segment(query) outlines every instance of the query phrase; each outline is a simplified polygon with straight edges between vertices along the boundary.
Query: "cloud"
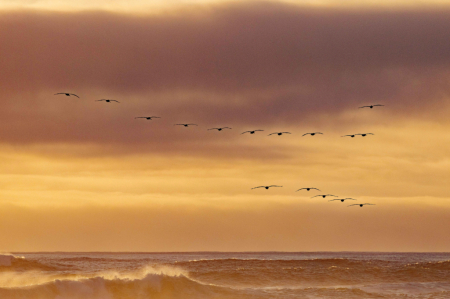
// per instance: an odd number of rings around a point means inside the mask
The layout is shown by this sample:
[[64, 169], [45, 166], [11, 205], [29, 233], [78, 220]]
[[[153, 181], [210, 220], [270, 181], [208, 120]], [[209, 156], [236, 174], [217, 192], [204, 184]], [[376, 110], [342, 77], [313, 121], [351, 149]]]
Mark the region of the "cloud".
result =
[[[155, 151], [194, 150], [200, 145], [229, 152], [229, 146], [220, 142], [219, 135], [202, 132], [212, 126], [231, 126], [235, 130], [258, 128], [277, 131], [300, 126], [306, 130], [310, 127], [348, 126], [349, 122], [343, 114], [363, 104], [383, 102], [387, 115], [402, 118], [418, 117], [441, 120], [448, 101], [450, 52], [446, 30], [450, 25], [450, 10], [404, 10], [370, 9], [362, 10], [302, 7], [279, 3], [258, 2], [238, 4], [216, 4], [147, 16], [100, 12], [3, 12], [0, 30], [0, 70], [0, 97], [3, 108], [0, 112], [0, 138], [5, 143], [17, 144], [38, 143], [74, 143], [120, 145], [139, 151], [139, 144], [150, 145]], [[181, 122], [195, 122], [202, 126], [188, 132], [172, 125]], [[142, 114], [162, 115], [162, 119], [149, 122], [133, 120]], [[76, 92], [82, 99], [52, 95], [62, 91]], [[93, 101], [102, 98], [112, 98], [122, 101], [117, 105]]]

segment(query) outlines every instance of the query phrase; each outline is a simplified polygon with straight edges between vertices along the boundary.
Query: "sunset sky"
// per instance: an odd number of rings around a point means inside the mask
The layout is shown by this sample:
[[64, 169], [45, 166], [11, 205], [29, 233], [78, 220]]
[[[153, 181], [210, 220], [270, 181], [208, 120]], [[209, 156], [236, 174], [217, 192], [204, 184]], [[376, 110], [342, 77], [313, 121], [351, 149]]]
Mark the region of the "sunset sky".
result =
[[[304, 1], [198, 1], [1, 0], [0, 13], [0, 252], [27, 251], [450, 251], [450, 1]], [[326, 193], [358, 199], [343, 203], [311, 196]], [[373, 136], [349, 138], [341, 135], [372, 132]], [[265, 190], [251, 187], [274, 184], [284, 187]], [[154, 120], [133, 119], [148, 114], [162, 117]], [[346, 205], [367, 202], [377, 205], [360, 208]], [[358, 109], [358, 106], [383, 103], [384, 107]], [[53, 95], [59, 92], [76, 93], [80, 98]], [[317, 187], [323, 191], [294, 191], [303, 187]], [[183, 128], [176, 123], [197, 123], [198, 127]], [[218, 126], [233, 127], [225, 131], [206, 130]], [[278, 131], [290, 131], [292, 135], [266, 135]], [[325, 134], [316, 136], [301, 136], [314, 130]], [[240, 133], [255, 129], [265, 130], [252, 135]], [[98, 99], [115, 99], [121, 103], [104, 103]]]

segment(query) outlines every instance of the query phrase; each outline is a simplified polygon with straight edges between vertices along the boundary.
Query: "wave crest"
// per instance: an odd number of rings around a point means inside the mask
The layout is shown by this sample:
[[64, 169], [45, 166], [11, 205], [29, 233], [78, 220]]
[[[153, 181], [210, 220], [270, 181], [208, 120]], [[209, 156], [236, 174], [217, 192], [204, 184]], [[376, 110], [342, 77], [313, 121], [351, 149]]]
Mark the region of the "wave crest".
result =
[[33, 260], [28, 260], [23, 257], [16, 256], [11, 254], [0, 254], [0, 272], [7, 271], [29, 271], [33, 270], [50, 271], [54, 271], [59, 269], [58, 267], [54, 266], [47, 265]]
[[183, 270], [169, 267], [155, 268], [149, 266], [134, 272], [124, 273], [107, 272], [98, 274], [93, 277], [81, 277], [69, 279], [57, 279], [45, 283], [32, 286], [26, 286], [11, 288], [0, 288], [0, 298], [16, 299], [20, 298], [35, 299], [47, 298], [56, 299], [112, 299], [119, 298], [123, 299], [166, 298], [210, 298], [223, 293], [227, 293], [226, 288], [210, 285], [206, 285], [188, 278]]

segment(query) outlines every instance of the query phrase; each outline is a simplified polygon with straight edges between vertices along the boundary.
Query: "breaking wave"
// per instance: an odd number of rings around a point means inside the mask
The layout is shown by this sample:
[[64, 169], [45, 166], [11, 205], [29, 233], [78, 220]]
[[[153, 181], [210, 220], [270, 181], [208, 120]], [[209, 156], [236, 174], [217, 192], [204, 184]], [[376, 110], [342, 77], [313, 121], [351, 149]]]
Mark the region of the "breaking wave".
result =
[[0, 272], [7, 271], [27, 271], [34, 270], [51, 271], [60, 269], [56, 266], [48, 265], [38, 262], [39, 261], [28, 260], [23, 257], [19, 257], [11, 254], [0, 254]]

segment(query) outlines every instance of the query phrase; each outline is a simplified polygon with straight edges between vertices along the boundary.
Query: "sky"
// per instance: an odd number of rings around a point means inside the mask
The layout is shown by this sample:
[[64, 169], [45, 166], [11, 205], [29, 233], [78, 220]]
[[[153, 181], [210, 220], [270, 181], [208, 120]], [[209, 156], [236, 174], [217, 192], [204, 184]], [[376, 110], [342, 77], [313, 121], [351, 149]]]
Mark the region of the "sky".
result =
[[[0, 252], [55, 251], [450, 251], [450, 200], [448, 184], [450, 180], [450, 42], [450, 2], [444, 1], [316, 1], [115, 1], [6, 0], [0, 2]], [[333, 194], [358, 200], [342, 202], [313, 196], [320, 194]], [[284, 186], [267, 190], [252, 187], [272, 184]], [[369, 132], [375, 135], [348, 137], [343, 135]], [[321, 191], [297, 191], [304, 187], [318, 187]], [[80, 98], [54, 94], [61, 92], [76, 93]], [[347, 207], [354, 203], [370, 203], [374, 206]], [[162, 118], [147, 120], [134, 117], [154, 115]], [[257, 129], [265, 130], [252, 135], [241, 132]], [[226, 126], [233, 129], [220, 131], [207, 129]], [[381, 107], [358, 109], [369, 104], [385, 105]], [[105, 103], [99, 99], [115, 99], [121, 103]], [[191, 127], [174, 126], [180, 123], [197, 123]], [[292, 132], [281, 136], [268, 134], [281, 131]], [[319, 130], [323, 135], [301, 136]]]

